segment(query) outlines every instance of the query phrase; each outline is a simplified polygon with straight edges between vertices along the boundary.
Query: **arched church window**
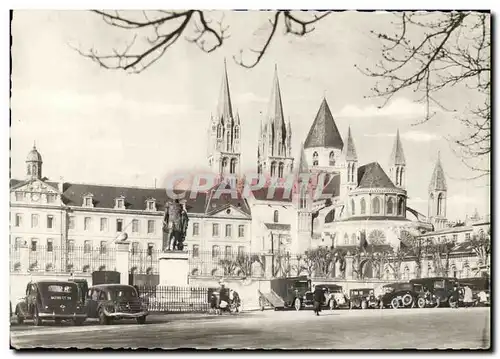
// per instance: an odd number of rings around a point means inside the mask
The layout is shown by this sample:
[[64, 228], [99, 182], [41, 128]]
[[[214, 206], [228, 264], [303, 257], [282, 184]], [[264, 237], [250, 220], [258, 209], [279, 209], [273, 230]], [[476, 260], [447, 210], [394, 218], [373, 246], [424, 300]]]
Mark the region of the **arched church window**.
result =
[[354, 232], [351, 236], [351, 245], [355, 245], [356, 243], [357, 237], [356, 239], [356, 235]]
[[239, 128], [237, 125], [234, 130], [234, 137], [236, 140], [239, 139]]
[[396, 168], [396, 172], [395, 181], [397, 183], [395, 183], [397, 187], [399, 184], [399, 172], [400, 174], [399, 170], [400, 172], [399, 168]]
[[283, 178], [284, 172], [284, 165], [283, 163], [279, 163], [278, 173], [278, 177], [281, 178]]
[[401, 198], [399, 199], [398, 208], [398, 215], [403, 215], [404, 209], [404, 202], [403, 198]]
[[274, 223], [278, 223], [279, 221], [279, 214], [278, 210], [275, 210], [273, 215], [273, 219]]
[[391, 199], [390, 197], [387, 201], [387, 214], [393, 214], [393, 209], [394, 205], [392, 197]]
[[262, 166], [260, 163], [258, 166], [258, 174], [262, 174]]
[[355, 215], [355, 202], [353, 198], [351, 201], [351, 211], [352, 215]]
[[319, 157], [317, 152], [314, 152], [313, 155], [313, 166], [318, 166], [318, 157]]
[[380, 199], [377, 197], [375, 197], [372, 202], [372, 213], [375, 214], [379, 214], [380, 212]]
[[276, 176], [276, 169], [277, 165], [276, 162], [272, 162], [271, 165], [271, 176], [274, 177]]
[[217, 138], [222, 138], [222, 126], [219, 124], [217, 127]]
[[360, 214], [365, 214], [366, 212], [366, 202], [364, 198], [362, 198], [360, 202]]
[[403, 180], [404, 168], [401, 168], [399, 174], [399, 185], [402, 186], [403, 184]]
[[349, 244], [349, 238], [347, 232], [344, 236], [344, 244], [347, 245]]
[[438, 196], [437, 203], [437, 214], [440, 216], [442, 216], [444, 212], [443, 205], [444, 200], [443, 202], [444, 197], [442, 193], [441, 192]]
[[236, 165], [237, 161], [234, 157], [232, 160], [231, 158], [230, 167], [230, 172], [231, 174], [235, 174], [236, 172]]
[[331, 151], [329, 155], [329, 165], [331, 166], [335, 166], [335, 156], [334, 151]]
[[225, 156], [222, 160], [221, 164], [222, 168], [222, 171], [225, 172], [228, 165], [228, 158], [226, 157]]
[[227, 133], [227, 141], [226, 145], [227, 147], [227, 151], [230, 151], [231, 147], [231, 135], [229, 131]]

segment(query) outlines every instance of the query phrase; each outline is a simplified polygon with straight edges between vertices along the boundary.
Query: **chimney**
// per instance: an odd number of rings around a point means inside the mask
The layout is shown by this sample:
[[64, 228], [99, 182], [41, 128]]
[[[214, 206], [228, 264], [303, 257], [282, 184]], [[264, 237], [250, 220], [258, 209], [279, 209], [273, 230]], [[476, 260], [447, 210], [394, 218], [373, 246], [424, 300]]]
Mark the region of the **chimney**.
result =
[[58, 188], [59, 192], [63, 193], [64, 191], [64, 186], [63, 177], [60, 177], [60, 179], [58, 183]]

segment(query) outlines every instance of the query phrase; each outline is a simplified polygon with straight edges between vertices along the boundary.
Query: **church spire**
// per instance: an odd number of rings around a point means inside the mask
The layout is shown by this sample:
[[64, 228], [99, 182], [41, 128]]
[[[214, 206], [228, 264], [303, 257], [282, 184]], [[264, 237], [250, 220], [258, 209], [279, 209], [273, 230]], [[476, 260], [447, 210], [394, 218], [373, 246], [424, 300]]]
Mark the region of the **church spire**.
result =
[[299, 174], [304, 174], [309, 173], [309, 170], [307, 161], [304, 149], [304, 143], [302, 143], [301, 146], [300, 158], [299, 162], [298, 171]]
[[275, 65], [275, 70], [274, 74], [273, 85], [270, 99], [268, 111], [268, 117], [267, 115], [269, 121], [275, 124], [276, 130], [279, 126], [279, 128], [283, 128], [287, 125], [285, 125], [281, 95], [280, 85], [279, 83], [277, 65]]
[[447, 186], [445, 176], [440, 157], [440, 152], [438, 152], [438, 155], [437, 159], [429, 187], [429, 192], [436, 191], [447, 191]]
[[233, 117], [232, 108], [229, 85], [227, 69], [226, 59], [224, 59], [224, 66], [223, 77], [221, 87], [218, 104], [217, 111], [218, 120], [224, 117], [225, 122], [231, 121]]
[[357, 161], [358, 159], [356, 150], [352, 136], [350, 127], [349, 125], [348, 131], [348, 135], [346, 144], [344, 149], [345, 153], [346, 161]]
[[400, 139], [399, 128], [397, 131], [396, 137], [391, 155], [390, 160], [390, 166], [406, 165], [405, 158], [403, 150], [403, 147]]

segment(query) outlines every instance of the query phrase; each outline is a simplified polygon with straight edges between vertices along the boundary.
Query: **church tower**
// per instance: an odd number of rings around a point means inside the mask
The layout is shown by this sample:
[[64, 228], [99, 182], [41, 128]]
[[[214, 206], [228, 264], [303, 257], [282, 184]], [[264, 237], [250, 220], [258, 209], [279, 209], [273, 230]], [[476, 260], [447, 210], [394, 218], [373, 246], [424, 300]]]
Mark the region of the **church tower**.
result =
[[438, 157], [428, 189], [429, 195], [429, 200], [428, 207], [429, 205], [428, 216], [430, 221], [434, 226], [435, 230], [441, 229], [445, 227], [447, 222], [446, 215], [446, 208], [447, 188], [446, 181], [440, 158], [440, 153], [438, 153]]
[[43, 164], [42, 158], [40, 154], [37, 150], [35, 144], [34, 144], [32, 149], [29, 153], [26, 160], [26, 164], [27, 168], [26, 173], [27, 180], [42, 179], [42, 162]]
[[276, 178], [283, 178], [293, 173], [293, 164], [294, 160], [291, 150], [291, 139], [292, 133], [290, 120], [285, 121], [278, 75], [276, 66], [268, 110], [265, 118], [261, 121], [259, 138], [257, 172], [267, 177]]
[[312, 207], [313, 197], [311, 191], [310, 171], [309, 168], [303, 145], [302, 144], [299, 163], [297, 173], [297, 180], [296, 189], [294, 192], [294, 203], [296, 207], [296, 222], [294, 228], [296, 225], [296, 236], [292, 241], [292, 252], [297, 253], [302, 253], [306, 250], [311, 247], [312, 217]]
[[226, 61], [224, 59], [224, 69], [222, 82], [216, 114], [211, 116], [210, 121], [210, 126], [208, 132], [208, 151], [207, 155], [209, 166], [213, 172], [219, 175], [221, 179], [229, 177], [237, 177], [240, 173], [240, 162], [241, 152], [240, 148], [241, 130], [241, 123], [238, 113], [235, 114], [232, 106], [228, 78]]
[[351, 130], [349, 125], [346, 144], [344, 146], [342, 153], [343, 159], [345, 162], [345, 167], [342, 169], [341, 174], [342, 191], [341, 196], [346, 195], [353, 189], [357, 186], [357, 180], [358, 158], [357, 153], [351, 131]]
[[389, 172], [391, 181], [399, 188], [406, 189], [406, 163], [398, 128], [392, 152], [390, 158], [389, 165], [390, 169]]

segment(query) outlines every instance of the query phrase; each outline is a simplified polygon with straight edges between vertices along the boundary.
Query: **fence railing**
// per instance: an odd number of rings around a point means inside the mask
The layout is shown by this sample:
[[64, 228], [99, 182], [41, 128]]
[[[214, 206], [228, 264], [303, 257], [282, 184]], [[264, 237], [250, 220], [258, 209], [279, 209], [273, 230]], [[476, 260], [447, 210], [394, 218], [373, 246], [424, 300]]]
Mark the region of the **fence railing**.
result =
[[[63, 247], [65, 246], [33, 246], [29, 248], [29, 256], [27, 266], [28, 270], [34, 272], [40, 271], [45, 272], [91, 272], [101, 270], [116, 270], [116, 255], [115, 248], [111, 246], [107, 247], [73, 246]], [[11, 246], [11, 269], [14, 271], [21, 267], [19, 247]]]
[[158, 274], [159, 256], [161, 252], [160, 250], [148, 249], [138, 249], [132, 248], [129, 252], [129, 272], [135, 274], [133, 273], [142, 274]]
[[139, 287], [139, 294], [142, 299], [147, 305], [148, 311], [153, 312], [173, 313], [178, 312], [206, 312], [209, 308], [209, 295], [211, 294], [211, 290], [207, 288], [189, 287], [155, 286], [149, 287]]

